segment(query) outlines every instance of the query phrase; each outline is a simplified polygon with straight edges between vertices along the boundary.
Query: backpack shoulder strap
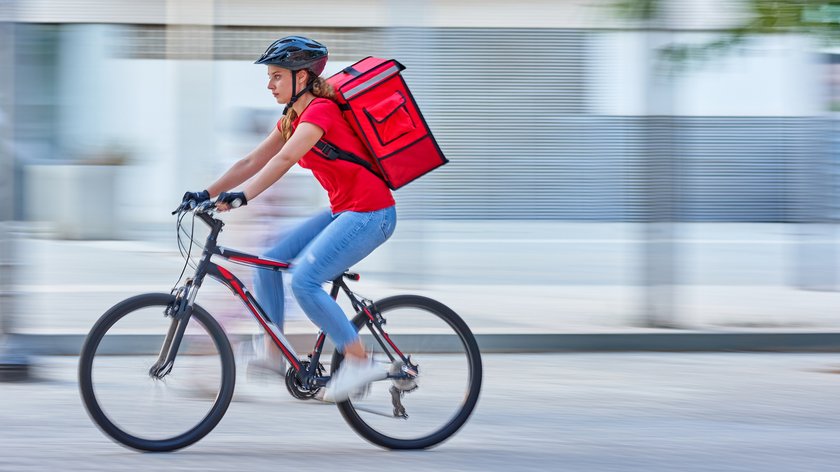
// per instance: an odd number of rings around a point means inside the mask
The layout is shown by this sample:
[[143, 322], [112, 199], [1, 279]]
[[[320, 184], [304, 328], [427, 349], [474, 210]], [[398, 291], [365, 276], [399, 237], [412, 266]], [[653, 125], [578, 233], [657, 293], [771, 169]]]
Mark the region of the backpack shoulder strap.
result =
[[330, 160], [342, 160], [354, 163], [362, 166], [374, 174], [381, 179], [381, 175], [376, 171], [371, 163], [364, 159], [352, 153], [345, 151], [322, 139], [316, 143], [314, 147], [323, 158]]

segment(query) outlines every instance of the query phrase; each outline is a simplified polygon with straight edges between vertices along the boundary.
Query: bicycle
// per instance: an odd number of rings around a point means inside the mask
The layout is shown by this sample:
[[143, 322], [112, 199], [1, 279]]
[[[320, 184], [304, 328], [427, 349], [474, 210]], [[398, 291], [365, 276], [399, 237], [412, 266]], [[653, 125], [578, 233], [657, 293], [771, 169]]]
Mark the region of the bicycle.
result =
[[[184, 203], [172, 213], [177, 215], [177, 243], [187, 262], [171, 293], [146, 293], [123, 300], [105, 312], [94, 325], [84, 341], [79, 360], [79, 381], [82, 400], [91, 419], [108, 437], [129, 448], [145, 451], [173, 451], [195, 443], [212, 431], [223, 417], [233, 397], [236, 370], [231, 343], [221, 325], [194, 300], [207, 275], [229, 288], [281, 351], [289, 364], [285, 377], [285, 386], [294, 399], [312, 400], [328, 382], [327, 368], [320, 362], [326, 340], [325, 332], [318, 331], [312, 351], [302, 358], [277, 326], [273, 325], [257, 301], [234, 273], [210, 260], [214, 257], [266, 270], [289, 270], [291, 264], [230, 249], [216, 244], [225, 222], [215, 217], [213, 201], [197, 205]], [[350, 427], [369, 442], [387, 449], [423, 449], [433, 447], [450, 438], [465, 424], [477, 404], [482, 380], [482, 363], [478, 345], [468, 326], [452, 309], [432, 299], [414, 295], [397, 295], [374, 302], [351, 291], [345, 281], [359, 281], [359, 274], [346, 271], [333, 280], [330, 295], [335, 300], [341, 291], [347, 296], [355, 312], [352, 321], [375, 360], [388, 366], [388, 377], [336, 406]], [[181, 283], [192, 253], [196, 217], [211, 228], [194, 274]], [[185, 231], [182, 221], [191, 212], [193, 224], [188, 250], [181, 239]], [[330, 372], [340, 368], [343, 356], [335, 349], [330, 362]], [[208, 386], [199, 393], [181, 383], [192, 375], [198, 377], [185, 384]], [[133, 347], [137, 355], [114, 355]], [[123, 388], [123, 381], [137, 382], [129, 388]], [[455, 386], [455, 391], [447, 394], [446, 389]], [[129, 396], [139, 392], [137, 400]]]

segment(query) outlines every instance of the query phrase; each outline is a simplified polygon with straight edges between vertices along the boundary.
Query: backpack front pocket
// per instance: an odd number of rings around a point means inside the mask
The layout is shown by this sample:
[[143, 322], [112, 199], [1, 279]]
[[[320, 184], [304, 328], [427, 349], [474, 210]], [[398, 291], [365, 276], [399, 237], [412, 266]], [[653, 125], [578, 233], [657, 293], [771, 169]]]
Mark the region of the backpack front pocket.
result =
[[416, 129], [416, 127], [406, 107], [406, 99], [400, 91], [396, 91], [394, 94], [374, 105], [363, 109], [381, 145], [385, 146], [402, 136]]

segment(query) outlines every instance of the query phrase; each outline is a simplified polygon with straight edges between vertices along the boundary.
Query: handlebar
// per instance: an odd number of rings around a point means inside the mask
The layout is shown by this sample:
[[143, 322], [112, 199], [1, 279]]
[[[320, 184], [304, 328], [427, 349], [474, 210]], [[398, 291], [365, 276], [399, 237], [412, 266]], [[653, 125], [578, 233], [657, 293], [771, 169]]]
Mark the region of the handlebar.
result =
[[208, 200], [198, 203], [194, 200], [188, 200], [181, 203], [172, 213], [172, 215], [188, 211], [192, 211], [198, 214], [211, 214], [217, 211], [215, 206], [216, 202], [213, 200]]
[[[219, 201], [218, 197], [216, 200], [206, 200], [198, 204], [195, 200], [188, 200], [181, 203], [171, 214], [174, 215], [186, 211], [193, 211], [198, 214], [211, 214], [217, 212], [216, 205]], [[229, 204], [231, 208], [238, 208], [243, 205], [244, 201], [239, 198], [232, 200]]]

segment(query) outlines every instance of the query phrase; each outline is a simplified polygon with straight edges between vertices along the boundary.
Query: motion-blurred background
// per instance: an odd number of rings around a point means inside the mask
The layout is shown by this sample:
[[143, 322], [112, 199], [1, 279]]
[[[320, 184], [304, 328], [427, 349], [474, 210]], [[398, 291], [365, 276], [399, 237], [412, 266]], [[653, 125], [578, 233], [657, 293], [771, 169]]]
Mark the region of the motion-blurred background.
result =
[[[2, 303], [3, 331], [22, 335], [84, 334], [107, 307], [133, 293], [169, 290], [181, 269], [171, 212], [185, 191], [202, 189], [262, 140], [283, 112], [266, 89], [265, 67], [251, 64], [273, 39], [294, 33], [313, 37], [330, 47], [327, 76], [368, 55], [396, 58], [407, 67], [404, 75], [450, 164], [395, 193], [400, 219], [395, 237], [357, 268], [363, 275], [359, 291], [372, 297], [399, 292], [428, 293], [454, 306], [478, 332], [493, 333], [639, 330], [669, 328], [716, 330], [840, 330], [840, 258], [837, 229], [840, 207], [840, 3], [828, 1], [700, 0], [442, 0], [284, 1], [244, 0], [0, 0], [0, 183], [3, 230]], [[307, 170], [295, 168], [254, 204], [227, 215], [221, 244], [260, 253], [276, 232], [327, 205], [326, 196]], [[198, 300], [219, 316], [236, 321], [245, 312], [208, 283]]]

